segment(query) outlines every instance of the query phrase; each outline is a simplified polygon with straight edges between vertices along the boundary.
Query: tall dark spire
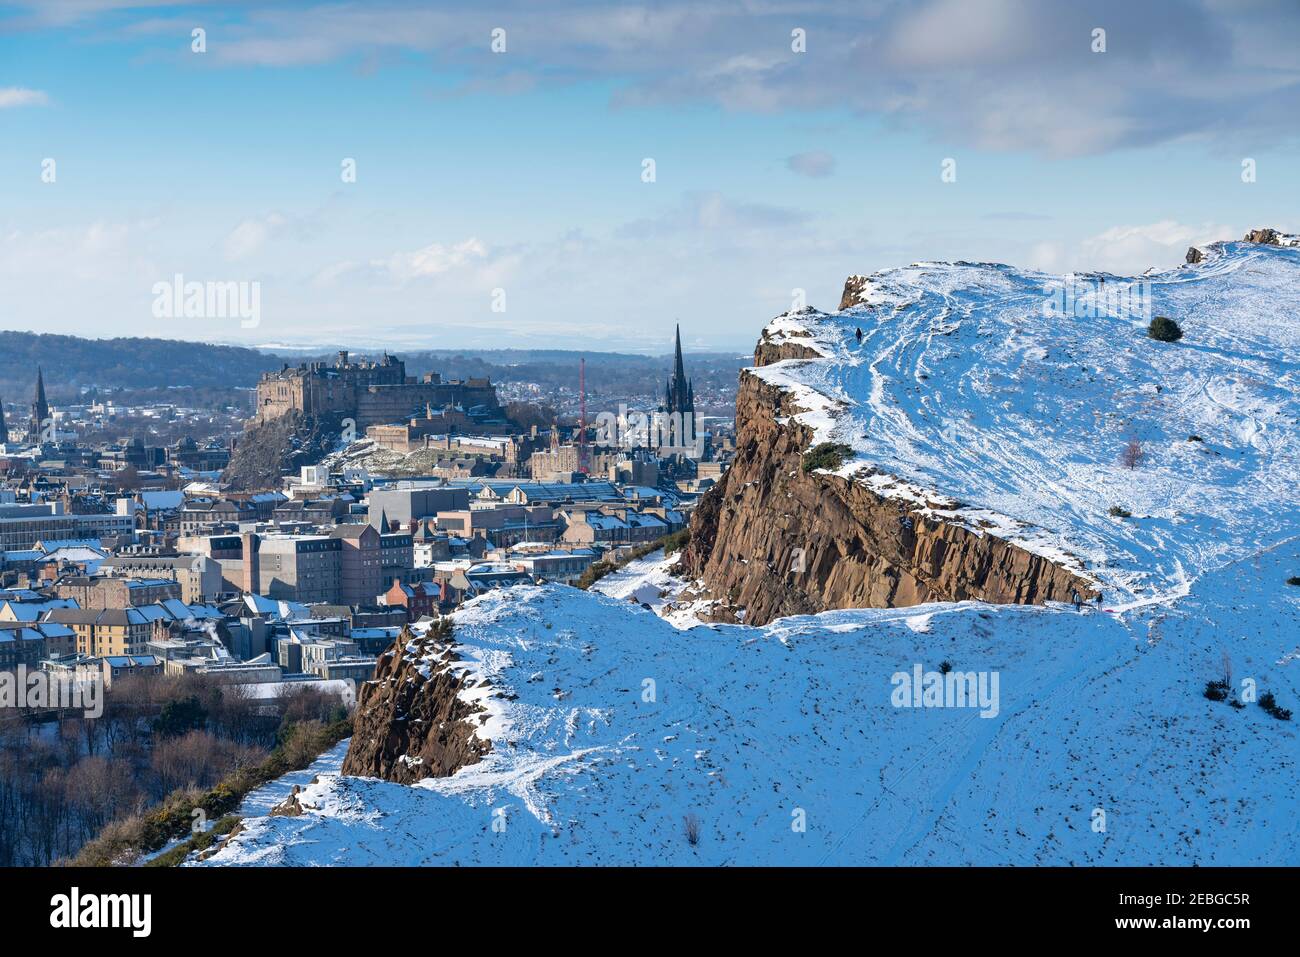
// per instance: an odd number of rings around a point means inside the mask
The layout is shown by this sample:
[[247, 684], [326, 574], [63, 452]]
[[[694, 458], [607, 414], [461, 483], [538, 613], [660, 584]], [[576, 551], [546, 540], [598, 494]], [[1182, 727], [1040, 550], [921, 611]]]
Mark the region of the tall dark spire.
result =
[[29, 441], [33, 444], [40, 443], [45, 433], [45, 428], [50, 416], [43, 380], [42, 368], [38, 365], [38, 373], [35, 390], [34, 400], [31, 407], [31, 419], [29, 425]]
[[685, 381], [685, 375], [680, 333], [680, 324], [676, 324], [675, 347], [675, 356], [674, 377], [677, 382], [681, 382]]
[[693, 388], [685, 373], [679, 323], [676, 328], [674, 365], [673, 374], [666, 384], [665, 399], [665, 410], [669, 413], [694, 413]]
[[7, 431], [4, 414], [3, 398], [0, 396], [0, 445], [7, 441]]

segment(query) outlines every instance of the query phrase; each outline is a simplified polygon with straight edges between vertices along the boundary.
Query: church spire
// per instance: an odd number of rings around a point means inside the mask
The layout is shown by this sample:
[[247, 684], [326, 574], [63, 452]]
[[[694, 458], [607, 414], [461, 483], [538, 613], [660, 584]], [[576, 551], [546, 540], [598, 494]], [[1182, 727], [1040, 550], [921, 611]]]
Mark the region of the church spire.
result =
[[674, 379], [676, 384], [680, 384], [685, 382], [685, 376], [680, 333], [680, 324], [677, 324], [676, 329], [675, 354]]
[[690, 381], [686, 376], [681, 343], [680, 324], [677, 324], [675, 335], [675, 349], [673, 374], [667, 382], [665, 400], [665, 411], [669, 413], [694, 413], [693, 391]]
[[34, 400], [31, 407], [31, 419], [29, 425], [29, 441], [34, 444], [40, 443], [45, 435], [46, 425], [49, 419], [49, 410], [44, 386], [42, 369], [38, 365], [38, 373], [35, 390]]

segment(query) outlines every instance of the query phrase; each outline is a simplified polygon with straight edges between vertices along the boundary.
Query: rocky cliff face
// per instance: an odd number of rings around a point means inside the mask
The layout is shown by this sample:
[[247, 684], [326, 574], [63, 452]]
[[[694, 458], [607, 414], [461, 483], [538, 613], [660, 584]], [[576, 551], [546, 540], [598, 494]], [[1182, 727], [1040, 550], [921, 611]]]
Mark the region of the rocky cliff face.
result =
[[282, 475], [295, 472], [303, 465], [316, 464], [336, 446], [341, 428], [339, 416], [317, 416], [296, 411], [264, 422], [250, 421], [241, 435], [221, 480], [235, 490], [248, 491], [280, 489]]
[[484, 710], [462, 699], [461, 692], [475, 686], [476, 679], [464, 669], [456, 667], [457, 658], [449, 620], [445, 619], [421, 638], [404, 628], [396, 642], [379, 660], [374, 680], [364, 684], [359, 691], [352, 740], [341, 770], [343, 774], [377, 777], [407, 785], [428, 777], [447, 777], [465, 765], [475, 763], [491, 749], [491, 742], [477, 737], [478, 717]]
[[[741, 375], [737, 404], [737, 456], [719, 484], [703, 496], [691, 520], [691, 539], [681, 562], [688, 574], [701, 580], [716, 603], [713, 617], [728, 621], [742, 608], [747, 624], [763, 625], [781, 616], [852, 607], [899, 607], [934, 601], [978, 600], [1023, 604], [1070, 600], [1074, 590], [1086, 599], [1096, 595], [1090, 584], [1068, 570], [1003, 539], [918, 513], [910, 503], [882, 497], [859, 483], [830, 474], [802, 471], [802, 457], [814, 440], [811, 429], [791, 418], [799, 411], [790, 393], [745, 370]], [[790, 359], [822, 358], [814, 347], [788, 335], [778, 340], [761, 339], [755, 354], [756, 367]], [[845, 300], [860, 292], [846, 287]]]

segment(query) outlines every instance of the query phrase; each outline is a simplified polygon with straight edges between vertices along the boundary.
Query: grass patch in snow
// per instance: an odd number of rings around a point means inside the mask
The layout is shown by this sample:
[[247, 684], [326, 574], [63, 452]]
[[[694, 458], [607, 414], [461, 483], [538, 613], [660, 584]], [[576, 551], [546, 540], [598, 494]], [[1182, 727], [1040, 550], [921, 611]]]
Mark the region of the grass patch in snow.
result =
[[802, 472], [807, 473], [820, 469], [835, 471], [842, 467], [845, 461], [853, 455], [853, 451], [849, 446], [842, 443], [824, 442], [815, 446], [804, 454], [802, 461]]
[[584, 590], [588, 590], [601, 579], [625, 566], [631, 562], [645, 557], [660, 549], [664, 549], [665, 555], [681, 550], [689, 541], [689, 529], [685, 528], [654, 541], [641, 545], [634, 549], [622, 560], [615, 562], [601, 560], [593, 563], [579, 578], [575, 583], [575, 587]]

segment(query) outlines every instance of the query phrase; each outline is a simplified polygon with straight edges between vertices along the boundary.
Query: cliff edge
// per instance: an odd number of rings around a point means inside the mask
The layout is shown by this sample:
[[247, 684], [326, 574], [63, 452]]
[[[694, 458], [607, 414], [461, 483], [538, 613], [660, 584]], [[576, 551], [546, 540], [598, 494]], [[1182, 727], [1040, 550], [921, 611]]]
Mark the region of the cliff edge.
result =
[[[736, 408], [737, 454], [721, 481], [703, 496], [692, 517], [690, 542], [681, 560], [684, 572], [703, 582], [714, 602], [709, 617], [761, 626], [779, 617], [835, 609], [909, 606], [932, 601], [980, 600], [997, 603], [1027, 604], [1095, 597], [1091, 581], [1001, 538], [931, 516], [903, 499], [892, 499], [851, 478], [804, 467], [804, 456], [815, 444], [814, 429], [795, 418], [803, 409], [796, 392], [771, 384], [749, 369], [741, 372]], [[826, 361], [811, 337], [765, 331], [755, 351], [755, 368], [786, 361]], [[844, 298], [860, 291], [860, 277], [851, 277]]]
[[382, 778], [407, 785], [426, 778], [449, 776], [461, 767], [478, 762], [491, 748], [491, 741], [477, 734], [486, 710], [472, 699], [489, 693], [484, 681], [462, 663], [456, 654], [450, 619], [442, 619], [421, 636], [405, 627], [392, 647], [381, 656], [373, 679], [360, 686], [354, 720], [354, 732], [342, 768], [342, 774]]

